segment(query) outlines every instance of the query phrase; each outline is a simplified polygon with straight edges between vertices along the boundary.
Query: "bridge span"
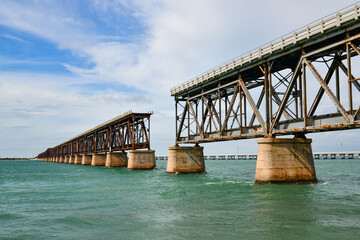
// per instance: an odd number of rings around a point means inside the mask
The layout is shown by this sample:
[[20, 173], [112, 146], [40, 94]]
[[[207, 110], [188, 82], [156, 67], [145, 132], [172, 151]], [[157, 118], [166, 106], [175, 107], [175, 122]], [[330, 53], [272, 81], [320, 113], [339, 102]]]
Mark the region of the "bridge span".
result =
[[[293, 182], [310, 183], [317, 182], [311, 145], [312, 140], [304, 136], [308, 133], [354, 129], [360, 128], [360, 88], [358, 72], [360, 51], [360, 9], [357, 4], [321, 20], [229, 61], [202, 74], [185, 83], [170, 89], [175, 101], [176, 146], [169, 148], [168, 173], [205, 172], [205, 167], [202, 143], [253, 138], [258, 138], [258, 150], [255, 183], [281, 182]], [[195, 147], [182, 147], [178, 144], [195, 144]], [[276, 138], [282, 135], [291, 135], [295, 138]]]
[[[355, 159], [360, 158], [360, 152], [315, 152], [317, 153], [313, 153], [313, 157], [316, 159]], [[213, 154], [209, 155], [204, 155], [204, 160], [256, 160], [257, 158], [257, 154]], [[168, 160], [168, 156], [166, 155], [155, 156], [156, 161], [157, 160]]]
[[[38, 160], [75, 164], [112, 167], [126, 167], [129, 169], [152, 169], [156, 167], [155, 155], [155, 151], [150, 149], [150, 117], [153, 112], [145, 113], [135, 113], [129, 111], [89, 130], [74, 137], [54, 147], [49, 148], [38, 156]], [[129, 158], [127, 155], [126, 150], [129, 150]]]

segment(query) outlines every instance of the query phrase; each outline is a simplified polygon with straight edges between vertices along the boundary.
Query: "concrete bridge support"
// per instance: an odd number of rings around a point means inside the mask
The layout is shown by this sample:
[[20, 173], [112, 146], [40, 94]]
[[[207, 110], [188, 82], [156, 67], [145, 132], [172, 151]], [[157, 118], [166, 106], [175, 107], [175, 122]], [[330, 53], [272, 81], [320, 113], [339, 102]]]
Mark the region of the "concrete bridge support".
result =
[[78, 155], [75, 155], [74, 160], [74, 164], [81, 164], [82, 162], [82, 156]]
[[131, 170], [137, 170], [144, 169], [142, 170], [152, 169], [156, 168], [155, 154], [155, 150], [130, 150], [129, 152], [128, 165], [128, 169]]
[[82, 155], [82, 157], [81, 164], [84, 165], [91, 165], [92, 161], [92, 156], [90, 156], [86, 154]]
[[92, 158], [91, 165], [94, 166], [105, 166], [106, 158], [106, 154], [100, 154], [94, 153], [92, 154]]
[[70, 155], [69, 158], [69, 164], [74, 164], [75, 158], [75, 156], [74, 155]]
[[205, 172], [205, 165], [203, 151], [203, 147], [198, 146], [192, 147], [185, 147], [175, 146], [173, 147], [169, 147], [169, 152], [166, 172], [174, 174], [177, 173], [201, 173]]
[[60, 156], [59, 158], [59, 162], [62, 163], [64, 163], [64, 156]]
[[258, 153], [255, 178], [255, 183], [261, 184], [274, 183], [316, 183], [317, 181], [311, 145], [312, 141], [311, 139], [301, 138], [286, 139], [282, 138], [264, 138], [257, 140], [258, 144]]
[[107, 152], [106, 157], [106, 162], [105, 167], [109, 168], [112, 167], [127, 167], [127, 153], [125, 152]]
[[69, 156], [65, 156], [64, 159], [64, 163], [69, 163]]

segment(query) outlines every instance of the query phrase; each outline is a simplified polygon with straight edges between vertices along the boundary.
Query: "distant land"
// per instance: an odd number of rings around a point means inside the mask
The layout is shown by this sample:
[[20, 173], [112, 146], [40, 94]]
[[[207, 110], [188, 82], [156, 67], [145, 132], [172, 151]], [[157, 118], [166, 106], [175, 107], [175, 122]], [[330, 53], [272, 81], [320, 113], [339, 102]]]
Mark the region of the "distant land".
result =
[[17, 160], [31, 160], [35, 158], [0, 158], [0, 161]]

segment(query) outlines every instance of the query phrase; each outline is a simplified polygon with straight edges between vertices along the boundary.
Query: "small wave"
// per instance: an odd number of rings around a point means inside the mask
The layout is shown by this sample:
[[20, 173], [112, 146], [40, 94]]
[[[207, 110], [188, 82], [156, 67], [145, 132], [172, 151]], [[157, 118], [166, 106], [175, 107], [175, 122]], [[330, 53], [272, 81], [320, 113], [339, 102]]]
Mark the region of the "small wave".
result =
[[213, 185], [220, 184], [222, 183], [209, 182], [204, 184], [207, 185]]
[[207, 185], [215, 185], [230, 184], [237, 184], [241, 183], [240, 181], [236, 181], [228, 180], [229, 181], [221, 182], [209, 182], [204, 184]]

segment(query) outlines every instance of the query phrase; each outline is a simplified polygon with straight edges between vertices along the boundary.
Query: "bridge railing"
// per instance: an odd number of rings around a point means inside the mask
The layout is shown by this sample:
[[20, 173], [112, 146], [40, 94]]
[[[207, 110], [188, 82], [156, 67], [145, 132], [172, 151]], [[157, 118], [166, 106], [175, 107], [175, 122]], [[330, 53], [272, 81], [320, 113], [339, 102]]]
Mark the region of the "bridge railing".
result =
[[342, 12], [338, 12], [334, 15], [330, 17], [326, 17], [322, 19], [299, 30], [295, 31], [272, 42], [264, 45], [254, 50], [252, 50], [245, 54], [231, 60], [200, 75], [194, 78], [189, 81], [175, 87], [171, 89], [171, 95], [173, 96], [180, 92], [192, 87], [196, 86], [208, 80], [244, 64], [248, 63], [254, 60], [262, 57], [275, 51], [280, 50], [292, 44], [296, 44], [298, 42], [302, 40], [307, 39], [317, 34], [321, 33], [334, 27], [337, 27], [349, 21], [358, 19], [360, 15], [360, 8], [358, 5], [354, 5], [343, 11]]

